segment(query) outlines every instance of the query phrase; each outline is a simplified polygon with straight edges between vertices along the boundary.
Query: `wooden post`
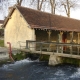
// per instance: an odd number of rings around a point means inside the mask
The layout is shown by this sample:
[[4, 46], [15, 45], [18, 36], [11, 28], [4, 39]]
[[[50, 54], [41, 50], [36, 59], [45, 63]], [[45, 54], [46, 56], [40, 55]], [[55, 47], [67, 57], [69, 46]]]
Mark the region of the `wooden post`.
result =
[[50, 30], [46, 33], [48, 33], [48, 41], [52, 40], [50, 39], [51, 37], [51, 30]]
[[40, 43], [40, 49], [42, 55], [42, 43]]
[[[50, 43], [51, 40], [51, 30], [50, 30], [46, 33], [48, 33], [48, 40]], [[49, 45], [49, 49], [47, 50], [50, 50], [50, 44]]]
[[78, 34], [78, 43], [79, 45], [79, 40], [80, 36], [79, 38], [80, 34], [79, 32]]
[[[62, 38], [63, 32], [60, 32], [58, 35], [58, 39], [59, 37], [58, 42], [61, 43], [62, 43]], [[60, 48], [57, 44], [57, 54], [60, 50], [61, 53], [63, 53], [63, 46], [60, 46]]]
[[57, 53], [59, 52], [58, 48], [59, 49], [57, 44]]
[[[60, 32], [61, 40], [61, 42], [62, 44], [63, 32]], [[63, 53], [63, 44], [61, 47], [61, 53]]]
[[[59, 37], [59, 43], [62, 43], [62, 38], [63, 32], [60, 32]], [[63, 46], [60, 46], [59, 48], [61, 53], [63, 53]]]
[[[73, 32], [70, 32], [70, 39], [71, 37], [70, 42], [71, 43], [73, 43]], [[70, 47], [70, 54], [72, 54], [72, 44]]]
[[26, 39], [26, 47], [28, 50], [28, 41]]
[[[78, 34], [78, 43], [79, 45], [79, 40], [80, 36], [79, 38], [80, 34], [79, 32]], [[78, 49], [78, 56], [79, 54], [79, 46], [77, 47]]]
[[58, 42], [62, 43], [62, 38], [63, 32], [60, 32], [60, 41]]
[[[59, 53], [59, 46], [57, 44], [57, 53]], [[59, 42], [59, 38], [60, 34], [58, 34], [58, 44]]]
[[73, 43], [73, 32], [70, 32], [70, 36], [71, 38], [70, 43]]

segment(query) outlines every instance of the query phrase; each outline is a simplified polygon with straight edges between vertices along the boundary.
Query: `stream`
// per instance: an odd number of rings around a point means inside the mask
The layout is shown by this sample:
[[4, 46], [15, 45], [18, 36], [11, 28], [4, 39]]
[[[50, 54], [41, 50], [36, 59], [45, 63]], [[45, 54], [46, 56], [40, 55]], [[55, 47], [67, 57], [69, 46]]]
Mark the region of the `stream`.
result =
[[39, 60], [32, 61], [27, 58], [28, 59], [20, 60], [22, 61], [17, 61], [14, 63], [9, 64], [9, 63], [1, 65], [0, 66], [0, 80], [80, 80], [80, 68], [73, 65], [64, 64], [62, 65], [53, 66], [49, 66], [47, 62], [39, 62]]

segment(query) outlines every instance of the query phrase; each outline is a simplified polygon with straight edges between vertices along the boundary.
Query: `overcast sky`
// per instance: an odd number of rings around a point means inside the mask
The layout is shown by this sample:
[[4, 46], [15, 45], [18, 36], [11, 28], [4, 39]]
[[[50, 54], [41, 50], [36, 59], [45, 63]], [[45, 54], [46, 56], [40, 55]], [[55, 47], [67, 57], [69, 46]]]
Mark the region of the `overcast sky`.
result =
[[[8, 0], [9, 2], [7, 2], [8, 4], [6, 4], [6, 2], [3, 3], [4, 5], [2, 10], [0, 10], [0, 20], [3, 20], [4, 19], [4, 16], [7, 16], [8, 15], [8, 7], [10, 7], [11, 5], [14, 5], [16, 2], [15, 0]], [[71, 16], [70, 16], [71, 18], [79, 19], [80, 20], [80, 8], [76, 8], [77, 9], [71, 10], [71, 14], [70, 14]], [[56, 14], [58, 14], [58, 15], [66, 16], [66, 14], [61, 12], [56, 12]], [[26, 2], [23, 3], [23, 5], [28, 7], [33, 7], [28, 4], [26, 5], [26, 4], [24, 5], [24, 3], [26, 3]], [[25, 0], [25, 1], [30, 1], [30, 0]], [[27, 2], [27, 3], [29, 3], [29, 2]], [[80, 5], [80, 3], [78, 3]], [[8, 6], [8, 7], [5, 6]], [[11, 2], [9, 3], [9, 2]], [[0, 5], [1, 6], [1, 5]], [[48, 10], [47, 11], [48, 11]]]

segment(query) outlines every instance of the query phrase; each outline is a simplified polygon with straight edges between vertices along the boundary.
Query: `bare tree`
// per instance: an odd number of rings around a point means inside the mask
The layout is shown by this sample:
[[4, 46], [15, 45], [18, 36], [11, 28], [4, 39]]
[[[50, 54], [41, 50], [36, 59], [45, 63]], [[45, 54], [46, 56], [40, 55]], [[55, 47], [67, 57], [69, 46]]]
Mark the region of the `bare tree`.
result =
[[36, 8], [37, 10], [41, 10], [51, 12], [53, 14], [55, 14], [55, 10], [56, 11], [59, 9], [58, 6], [60, 7], [60, 11], [59, 11], [60, 13], [62, 8], [63, 9], [67, 16], [70, 17], [70, 15], [71, 9], [75, 9], [77, 7], [77, 3], [79, 0], [0, 0], [0, 9], [4, 15], [4, 16], [8, 14], [6, 14], [8, 10], [8, 7], [12, 5], [14, 1], [16, 2], [14, 3], [20, 6], [23, 5], [23, 7], [25, 3], [26, 7], [29, 3], [30, 5], [28, 7], [30, 6], [32, 8]]
[[15, 5], [17, 0], [0, 0], [0, 13], [1, 11], [0, 15], [2, 15], [1, 18], [4, 19], [8, 14], [9, 7], [14, 5], [14, 3]]
[[21, 6], [21, 4], [23, 0], [17, 0], [17, 5]]
[[61, 6], [63, 6], [65, 10], [67, 16], [70, 17], [70, 14], [72, 7], [73, 9], [77, 7], [77, 0], [60, 0]]
[[31, 3], [32, 6], [34, 2], [35, 3], [36, 3], [37, 10], [41, 10], [42, 8], [43, 2], [46, 0], [32, 0]]
[[55, 14], [55, 6], [56, 8], [55, 0], [50, 0], [51, 9], [51, 13], [54, 14]]
[[37, 0], [37, 10], [41, 10], [42, 6], [44, 0], [39, 1], [41, 0]]
[[[37, 10], [40, 10], [44, 8], [45, 9], [50, 8], [51, 13], [54, 14], [55, 14], [56, 3], [55, 0], [32, 0], [31, 3], [32, 6], [35, 2], [36, 4]], [[47, 6], [46, 7], [46, 5], [47, 5]]]

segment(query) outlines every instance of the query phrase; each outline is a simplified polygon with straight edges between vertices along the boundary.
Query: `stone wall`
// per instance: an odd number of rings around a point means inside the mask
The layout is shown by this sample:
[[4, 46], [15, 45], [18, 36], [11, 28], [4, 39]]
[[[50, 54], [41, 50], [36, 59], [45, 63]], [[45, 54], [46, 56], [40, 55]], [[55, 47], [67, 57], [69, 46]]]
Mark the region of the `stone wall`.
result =
[[[8, 47], [7, 42], [10, 42], [13, 48], [20, 48], [20, 44], [19, 42], [26, 42], [26, 40], [35, 40], [35, 33], [34, 29], [31, 29], [29, 25], [25, 20], [21, 14], [20, 14], [18, 10], [15, 9], [12, 15], [11, 16], [11, 17], [8, 21], [5, 27], [4, 32], [4, 38], [5, 46]], [[21, 46], [26, 46], [26, 43], [23, 43]]]

